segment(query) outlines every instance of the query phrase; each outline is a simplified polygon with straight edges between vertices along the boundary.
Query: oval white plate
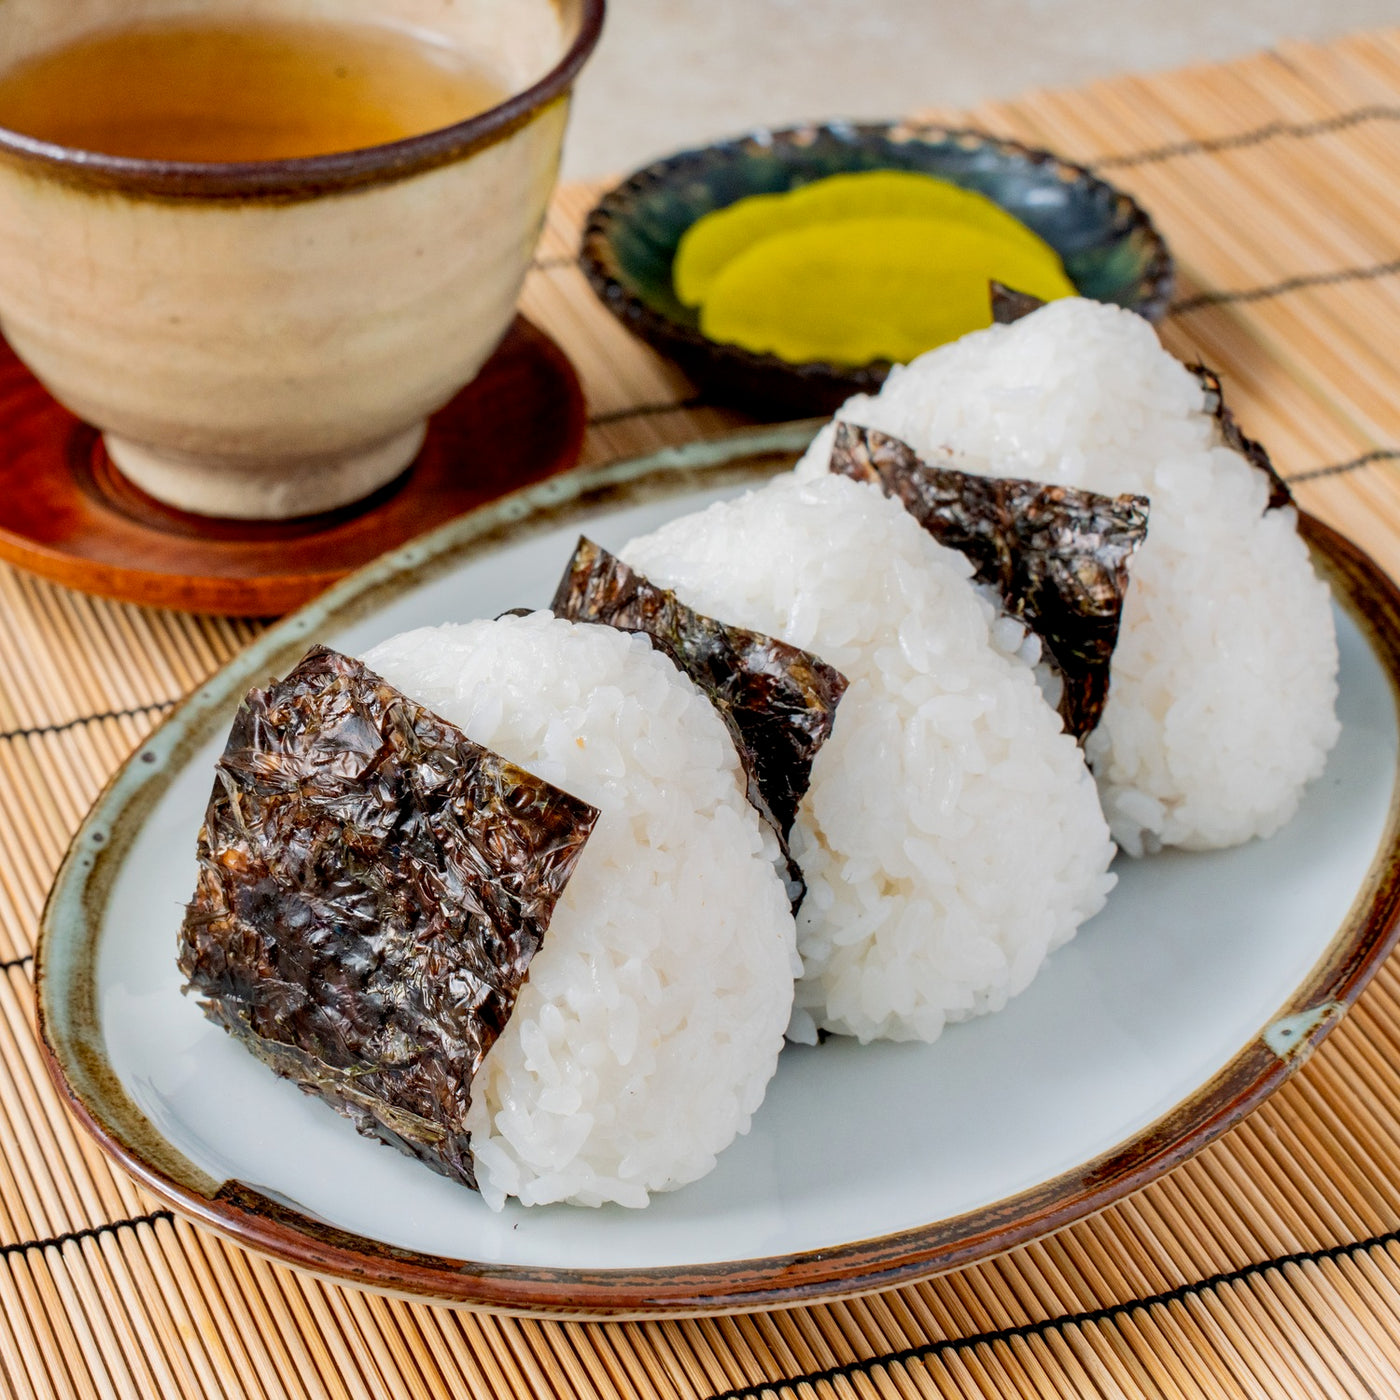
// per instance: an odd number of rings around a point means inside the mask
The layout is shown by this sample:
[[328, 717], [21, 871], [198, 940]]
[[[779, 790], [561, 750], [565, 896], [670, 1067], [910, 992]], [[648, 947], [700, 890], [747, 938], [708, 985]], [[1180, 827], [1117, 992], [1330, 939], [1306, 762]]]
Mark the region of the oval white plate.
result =
[[936, 1045], [789, 1047], [751, 1132], [723, 1155], [715, 1173], [640, 1210], [513, 1207], [495, 1215], [474, 1195], [355, 1133], [348, 1122], [269, 1073], [182, 997], [174, 950], [182, 906], [195, 884], [194, 842], [229, 717], [245, 690], [289, 666], [312, 639], [355, 654], [400, 629], [547, 603], [584, 520], [590, 535], [609, 547], [786, 465], [812, 429], [792, 424], [558, 479], [468, 516], [373, 565], [276, 627], [184, 704], [116, 777], [75, 840], [45, 913], [39, 961], [41, 1027], [58, 1084], [101, 1142], [148, 1187], [197, 1220], [277, 1257], [347, 1280], [454, 1302], [542, 1313], [631, 1315], [729, 1310], [813, 1300], [901, 1282], [1002, 1250], [1099, 1208], [1182, 1160], [1259, 1103], [1335, 1022], [1389, 947], [1396, 916], [1397, 677], [1400, 673], [1400, 600], [1377, 568], [1328, 530], [1307, 521], [1316, 556], [1334, 580], [1340, 634], [1342, 739], [1295, 820], [1275, 838], [1231, 851], [1118, 861], [1120, 882], [1108, 905], [1004, 1012], [950, 1029]]

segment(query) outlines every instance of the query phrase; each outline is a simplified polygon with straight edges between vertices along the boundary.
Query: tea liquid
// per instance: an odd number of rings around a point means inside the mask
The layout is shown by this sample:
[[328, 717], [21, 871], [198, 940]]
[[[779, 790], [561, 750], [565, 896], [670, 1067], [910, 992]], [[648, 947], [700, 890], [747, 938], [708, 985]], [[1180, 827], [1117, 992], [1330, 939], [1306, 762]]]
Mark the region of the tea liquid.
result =
[[191, 18], [103, 31], [0, 72], [0, 127], [64, 146], [109, 155], [204, 162], [264, 160], [325, 154], [377, 145], [451, 125], [503, 101], [507, 89], [472, 57], [447, 45], [389, 26], [253, 20], [224, 22]]

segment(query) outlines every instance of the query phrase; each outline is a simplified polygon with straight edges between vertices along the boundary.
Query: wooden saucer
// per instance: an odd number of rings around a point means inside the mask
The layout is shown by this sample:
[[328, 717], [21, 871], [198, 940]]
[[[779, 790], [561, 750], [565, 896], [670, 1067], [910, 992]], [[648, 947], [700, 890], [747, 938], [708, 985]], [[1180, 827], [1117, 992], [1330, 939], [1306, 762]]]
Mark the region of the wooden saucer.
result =
[[486, 501], [575, 465], [585, 429], [584, 397], [573, 367], [554, 341], [519, 317], [477, 378], [431, 419], [424, 448], [406, 472], [367, 500], [341, 510], [290, 521], [246, 522], [196, 516], [164, 506], [128, 482], [109, 461], [98, 432], [63, 409], [0, 340], [0, 558], [69, 587], [137, 603], [233, 615], [276, 615], [299, 605], [372, 558]]

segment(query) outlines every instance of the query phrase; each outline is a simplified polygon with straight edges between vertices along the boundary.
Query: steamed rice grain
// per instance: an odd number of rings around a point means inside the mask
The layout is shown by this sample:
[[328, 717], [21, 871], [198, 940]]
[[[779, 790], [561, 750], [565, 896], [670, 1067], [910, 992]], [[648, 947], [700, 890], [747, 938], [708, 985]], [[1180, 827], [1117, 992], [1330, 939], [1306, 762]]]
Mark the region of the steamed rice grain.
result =
[[512, 1014], [476, 1077], [467, 1121], [481, 1194], [495, 1207], [510, 1195], [529, 1205], [556, 1201], [645, 1206], [651, 1192], [670, 1190], [705, 1175], [733, 1136], [746, 1130], [774, 1071], [791, 1008], [796, 961], [792, 915], [774, 865], [777, 843], [746, 801], [744, 780], [730, 737], [707, 699], [644, 639], [605, 627], [574, 624], [539, 614], [410, 631], [375, 647], [363, 659], [391, 684], [513, 762], [599, 808], [601, 815], [556, 909]]
[[[959, 470], [1069, 484], [1106, 493], [1137, 492], [1151, 499], [1148, 535], [1133, 563], [1106, 711], [1086, 746], [1116, 840], [1134, 855], [1162, 847], [1220, 848], [1271, 834], [1293, 816], [1306, 783], [1318, 775], [1339, 732], [1335, 713], [1337, 650], [1328, 590], [1314, 572], [1292, 508], [1268, 511], [1265, 476], [1223, 443], [1197, 378], [1162, 348], [1150, 326], [1134, 313], [1079, 298], [1052, 303], [1010, 326], [991, 326], [894, 370], [879, 396], [850, 399], [837, 416], [894, 435], [927, 457], [949, 452]], [[826, 472], [832, 429], [824, 430], [796, 470], [800, 477]]]
[[625, 561], [702, 613], [773, 635], [816, 654], [849, 677], [831, 736], [818, 755], [791, 840], [809, 887], [797, 921], [803, 963], [793, 1037], [813, 1040], [817, 1027], [859, 1037], [934, 1040], [948, 1023], [997, 1009], [1028, 984], [1049, 952], [1101, 907], [1114, 879], [1106, 870], [1114, 852], [1082, 754], [1038, 690], [1019, 625], [1000, 617], [972, 583], [965, 558], [934, 543], [899, 505], [864, 486], [833, 476], [805, 482], [784, 475], [760, 490], [667, 525], [621, 550]]

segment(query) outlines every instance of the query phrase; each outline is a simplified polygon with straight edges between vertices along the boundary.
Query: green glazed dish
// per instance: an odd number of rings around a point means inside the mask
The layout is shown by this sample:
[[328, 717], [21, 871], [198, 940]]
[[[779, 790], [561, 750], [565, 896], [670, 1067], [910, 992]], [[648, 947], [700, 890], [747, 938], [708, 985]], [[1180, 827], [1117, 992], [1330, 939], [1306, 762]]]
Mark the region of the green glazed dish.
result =
[[1050, 154], [981, 133], [924, 124], [852, 124], [836, 122], [751, 135], [669, 157], [639, 171], [604, 196], [587, 220], [581, 247], [581, 265], [601, 300], [626, 326], [676, 362], [711, 397], [771, 420], [832, 412], [852, 393], [877, 391], [891, 366], [885, 361], [854, 367], [818, 362], [795, 364], [709, 339], [699, 331], [697, 312], [675, 299], [671, 268], [681, 236], [702, 216], [752, 194], [783, 192], [834, 174], [885, 169], [907, 170], [938, 176], [991, 197], [1058, 251], [1070, 279], [1082, 295], [1131, 308], [1155, 323], [1164, 314], [1172, 291], [1173, 265], [1166, 244], [1147, 215], [1133, 200], [1087, 170]]

